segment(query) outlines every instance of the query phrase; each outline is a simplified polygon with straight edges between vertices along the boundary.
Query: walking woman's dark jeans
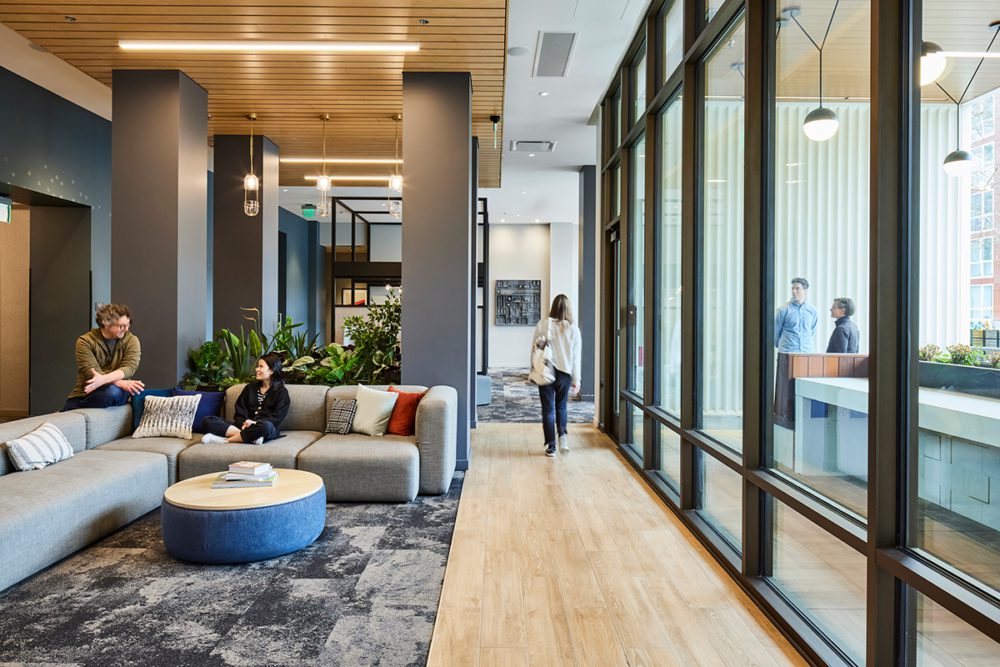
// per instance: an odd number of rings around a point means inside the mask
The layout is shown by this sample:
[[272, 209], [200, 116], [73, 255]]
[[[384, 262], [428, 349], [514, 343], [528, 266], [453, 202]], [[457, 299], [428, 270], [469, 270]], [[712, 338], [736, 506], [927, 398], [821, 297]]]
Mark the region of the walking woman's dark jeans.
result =
[[557, 436], [567, 434], [567, 403], [569, 391], [571, 384], [571, 376], [567, 373], [556, 370], [556, 380], [552, 383], [538, 388], [541, 401], [543, 426], [546, 445], [555, 445]]

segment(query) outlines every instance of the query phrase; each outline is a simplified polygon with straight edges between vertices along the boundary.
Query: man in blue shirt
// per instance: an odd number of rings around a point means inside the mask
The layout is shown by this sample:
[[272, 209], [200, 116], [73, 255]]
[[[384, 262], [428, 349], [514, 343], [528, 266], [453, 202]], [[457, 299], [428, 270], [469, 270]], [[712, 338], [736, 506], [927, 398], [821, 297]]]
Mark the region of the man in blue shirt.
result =
[[780, 352], [801, 352], [806, 353], [813, 352], [814, 348], [813, 343], [818, 322], [818, 311], [810, 304], [806, 303], [808, 294], [809, 284], [805, 278], [797, 277], [791, 280], [792, 299], [785, 305], [778, 309], [775, 316], [774, 333], [774, 344]]

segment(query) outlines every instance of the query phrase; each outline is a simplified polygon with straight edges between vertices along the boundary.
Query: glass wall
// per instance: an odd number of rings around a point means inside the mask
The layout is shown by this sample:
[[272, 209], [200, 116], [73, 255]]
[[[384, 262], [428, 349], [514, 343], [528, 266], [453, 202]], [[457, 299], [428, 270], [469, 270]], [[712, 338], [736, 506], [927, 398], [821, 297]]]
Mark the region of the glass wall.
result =
[[[1000, 32], [994, 5], [976, 0], [807, 0], [752, 3], [717, 0], [652, 0], [601, 101], [613, 126], [602, 133], [607, 271], [602, 284], [615, 288], [603, 314], [609, 352], [624, 327], [621, 354], [605, 354], [615, 439], [636, 470], [814, 665], [1000, 665], [1000, 417], [1000, 296], [994, 216], [1000, 178]], [[922, 35], [908, 35], [900, 26], [921, 25]]]
[[645, 297], [645, 196], [646, 146], [644, 138], [640, 138], [633, 146], [631, 152], [629, 216], [629, 250], [628, 259], [630, 268], [629, 283], [630, 298], [627, 313], [628, 335], [630, 343], [629, 352], [630, 363], [628, 389], [641, 397], [644, 389], [645, 315], [644, 301]]
[[658, 371], [659, 391], [658, 404], [675, 417], [680, 418], [681, 366], [682, 347], [681, 314], [682, 283], [681, 278], [682, 244], [681, 213], [683, 160], [682, 150], [682, 100], [678, 95], [659, 115], [660, 155], [658, 253], [660, 260], [658, 264], [659, 280], [657, 300], [659, 307], [658, 329], [659, 333], [659, 357]]
[[[776, 470], [858, 517], [866, 514], [868, 465], [869, 237], [870, 78], [866, 68], [859, 68], [848, 77], [840, 75], [836, 64], [850, 60], [867, 62], [870, 55], [870, 3], [803, 3], [797, 12], [783, 12], [784, 1], [779, 0], [774, 9], [788, 20], [776, 37], [773, 151], [774, 235], [770, 255], [773, 274], [774, 332], [773, 466]], [[820, 52], [827, 67], [820, 71]]]
[[[1000, 596], [1000, 407], [1000, 321], [994, 299], [998, 271], [994, 271], [993, 201], [999, 189], [994, 153], [1000, 143], [998, 112], [1000, 60], [975, 57], [947, 57], [940, 76], [920, 88], [920, 131], [919, 282], [917, 411], [919, 415], [918, 441], [912, 463], [910, 544], [931, 559], [957, 571], [974, 584], [988, 587]], [[986, 50], [996, 31], [958, 32], [950, 14], [955, 4], [936, 0], [923, 1], [923, 40], [952, 51]], [[949, 161], [956, 150], [965, 150], [967, 160]]]
[[704, 156], [701, 177], [703, 192], [701, 231], [702, 243], [699, 260], [702, 290], [700, 302], [700, 343], [701, 387], [699, 411], [699, 426], [702, 431], [735, 450], [742, 448], [743, 230], [744, 77], [740, 68], [744, 58], [744, 24], [740, 20], [717, 44], [702, 65], [704, 85], [702, 151]]

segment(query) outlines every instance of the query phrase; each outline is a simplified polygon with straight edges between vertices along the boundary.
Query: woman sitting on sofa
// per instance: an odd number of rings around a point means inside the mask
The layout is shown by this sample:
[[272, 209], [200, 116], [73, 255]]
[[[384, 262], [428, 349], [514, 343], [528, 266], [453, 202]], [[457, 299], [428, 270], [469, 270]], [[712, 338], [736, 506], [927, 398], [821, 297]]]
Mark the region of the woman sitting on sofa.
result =
[[287, 390], [282, 380], [282, 359], [277, 353], [272, 352], [260, 357], [255, 368], [256, 381], [247, 384], [236, 401], [233, 422], [228, 422], [220, 417], [210, 416], [203, 418], [202, 427], [207, 431], [202, 443], [250, 443], [259, 445], [279, 436], [279, 426], [288, 413], [290, 402]]

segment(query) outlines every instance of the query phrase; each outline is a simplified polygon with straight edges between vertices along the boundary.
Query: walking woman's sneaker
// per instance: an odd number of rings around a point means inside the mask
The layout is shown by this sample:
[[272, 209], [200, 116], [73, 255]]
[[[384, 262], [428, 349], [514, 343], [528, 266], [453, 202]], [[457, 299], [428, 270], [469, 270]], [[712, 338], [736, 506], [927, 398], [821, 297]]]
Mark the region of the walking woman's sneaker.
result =
[[556, 457], [556, 448], [555, 444], [548, 444], [545, 452], [546, 456], [551, 457]]
[[559, 439], [559, 449], [564, 453], [568, 453], [569, 451], [568, 436], [565, 434], [559, 436], [558, 441]]

